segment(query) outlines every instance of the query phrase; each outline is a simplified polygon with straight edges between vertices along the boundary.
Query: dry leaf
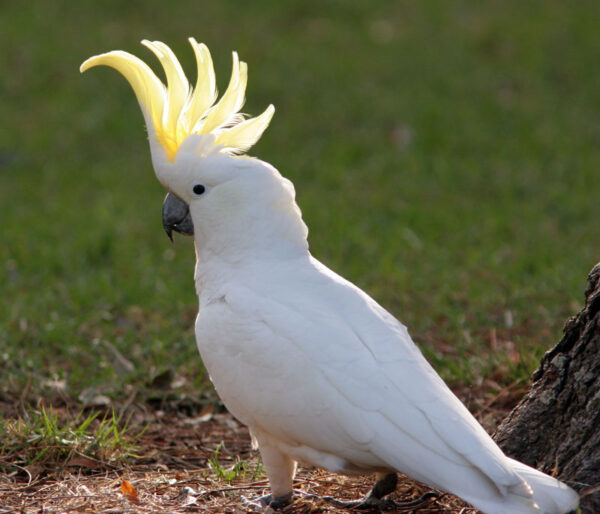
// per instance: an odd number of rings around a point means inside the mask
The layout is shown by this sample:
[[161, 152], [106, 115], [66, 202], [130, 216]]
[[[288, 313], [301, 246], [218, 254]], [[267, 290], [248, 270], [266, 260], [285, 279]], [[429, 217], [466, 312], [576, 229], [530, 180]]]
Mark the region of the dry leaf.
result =
[[70, 467], [81, 467], [89, 469], [96, 469], [101, 468], [102, 464], [99, 460], [92, 459], [82, 455], [75, 455], [68, 461], [66, 465]]
[[31, 478], [31, 480], [35, 480], [45, 469], [43, 465], [39, 463], [34, 463], [20, 469], [25, 470], [29, 475]]
[[186, 506], [196, 504], [197, 499], [196, 498], [197, 493], [190, 487], [183, 487], [180, 491], [176, 498], [176, 501], [182, 503]]
[[134, 364], [124, 357], [115, 346], [106, 340], [102, 340], [101, 343], [108, 349], [111, 354], [112, 359], [110, 361], [115, 371], [120, 378], [123, 378], [128, 376], [135, 372], [135, 368]]
[[174, 379], [174, 373], [172, 369], [168, 368], [159, 373], [152, 378], [149, 384], [149, 386], [153, 388], [164, 389], [170, 389], [172, 382]]
[[126, 480], [123, 480], [120, 487], [122, 494], [130, 500], [135, 502], [139, 501], [138, 493], [130, 482]]
[[80, 392], [78, 397], [79, 401], [86, 406], [105, 406], [110, 405], [111, 401], [106, 395], [102, 394], [100, 390], [94, 387], [89, 387]]
[[195, 425], [206, 422], [213, 419], [213, 405], [208, 405], [202, 409], [198, 416], [190, 419], [189, 418], [184, 421], [185, 424], [190, 425]]

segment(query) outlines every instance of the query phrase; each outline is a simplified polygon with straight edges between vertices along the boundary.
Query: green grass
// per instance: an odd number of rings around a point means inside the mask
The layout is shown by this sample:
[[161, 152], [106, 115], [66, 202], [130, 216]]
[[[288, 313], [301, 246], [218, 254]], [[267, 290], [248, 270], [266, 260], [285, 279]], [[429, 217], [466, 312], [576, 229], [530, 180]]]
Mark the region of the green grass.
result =
[[[1, 80], [0, 85], [0, 396], [78, 396], [89, 387], [117, 400], [147, 387], [153, 377], [170, 368], [181, 384], [181, 395], [207, 391], [192, 331], [196, 302], [192, 280], [194, 257], [191, 241], [178, 238], [172, 246], [162, 232], [160, 214], [163, 191], [153, 175], [141, 114], [128, 84], [112, 70], [98, 68], [81, 77], [77, 68], [86, 57], [113, 49], [129, 50], [154, 64], [151, 54], [138, 44], [142, 38], [158, 39], [170, 44], [193, 78], [193, 54], [185, 39], [191, 34], [211, 48], [221, 91], [229, 78], [230, 52], [235, 49], [250, 65], [246, 112], [258, 114], [271, 102], [277, 106], [276, 118], [252, 153], [274, 165], [295, 183], [315, 256], [366, 290], [407, 324], [445, 379], [471, 384], [490, 374], [505, 382], [528, 376], [545, 350], [557, 341], [564, 320], [581, 302], [586, 273], [600, 257], [599, 189], [600, 149], [600, 10], [596, 2], [525, 1], [321, 2], [121, 2], [104, 0], [96, 2], [4, 2], [0, 11]], [[123, 368], [104, 342], [109, 342], [130, 364]], [[499, 350], [493, 350], [490, 335], [496, 329]]]
[[228, 463], [224, 466], [221, 462], [222, 458], [220, 455], [225, 443], [221, 442], [216, 448], [212, 457], [208, 459], [208, 466], [216, 478], [221, 481], [225, 482], [230, 485], [237, 480], [247, 480], [254, 481], [265, 476], [264, 468], [260, 459], [255, 464], [241, 459], [235, 455], [233, 464]]
[[13, 419], [4, 419], [0, 416], [0, 471], [12, 471], [37, 466], [39, 470], [48, 469], [57, 470], [79, 459], [94, 459], [89, 461], [96, 470], [108, 463], [129, 458], [136, 457], [137, 448], [134, 443], [137, 437], [130, 428], [129, 423], [113, 412], [99, 419], [99, 413], [68, 415], [62, 420], [54, 410], [42, 407], [25, 409], [23, 416]]

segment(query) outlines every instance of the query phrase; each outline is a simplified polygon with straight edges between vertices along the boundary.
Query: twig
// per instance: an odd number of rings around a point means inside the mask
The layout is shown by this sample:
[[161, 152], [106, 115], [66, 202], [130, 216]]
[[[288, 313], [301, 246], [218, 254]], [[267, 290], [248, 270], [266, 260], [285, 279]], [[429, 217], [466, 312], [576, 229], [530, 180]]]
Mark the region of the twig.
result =
[[205, 496], [222, 492], [226, 492], [230, 491], [252, 489], [262, 489], [268, 486], [267, 480], [260, 483], [249, 484], [244, 486], [232, 486], [227, 488], [215, 489], [202, 492], [198, 495]]
[[26, 486], [24, 486], [25, 488], [30, 486], [33, 482], [33, 478], [31, 474], [26, 468], [10, 462], [9, 462], [5, 465], [15, 467], [25, 472], [28, 476], [28, 482]]

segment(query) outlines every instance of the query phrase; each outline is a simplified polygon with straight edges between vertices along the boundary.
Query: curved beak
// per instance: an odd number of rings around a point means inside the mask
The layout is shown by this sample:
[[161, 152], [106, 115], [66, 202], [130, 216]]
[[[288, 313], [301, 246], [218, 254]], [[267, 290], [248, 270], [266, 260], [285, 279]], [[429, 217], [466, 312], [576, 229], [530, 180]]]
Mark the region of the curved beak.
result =
[[167, 193], [163, 203], [162, 214], [163, 225], [165, 232], [173, 242], [172, 233], [174, 231], [187, 235], [194, 235], [194, 228], [189, 209], [187, 204], [172, 193]]

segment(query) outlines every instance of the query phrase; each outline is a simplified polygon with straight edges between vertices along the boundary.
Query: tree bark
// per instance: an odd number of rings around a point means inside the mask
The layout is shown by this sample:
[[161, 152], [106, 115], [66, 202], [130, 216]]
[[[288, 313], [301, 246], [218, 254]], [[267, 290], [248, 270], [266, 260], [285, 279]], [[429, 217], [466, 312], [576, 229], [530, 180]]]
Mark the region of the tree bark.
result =
[[600, 262], [590, 271], [585, 293], [586, 301], [585, 306], [578, 315], [569, 319], [563, 330], [563, 336], [559, 343], [545, 354], [538, 369], [533, 375], [531, 388], [522, 400], [500, 425], [494, 435], [495, 440], [507, 455], [539, 469], [566, 482], [581, 494], [581, 508], [584, 513], [600, 513]]

